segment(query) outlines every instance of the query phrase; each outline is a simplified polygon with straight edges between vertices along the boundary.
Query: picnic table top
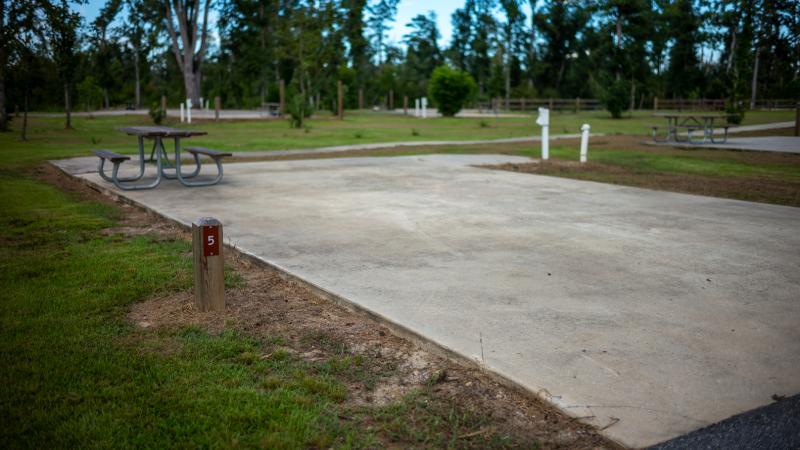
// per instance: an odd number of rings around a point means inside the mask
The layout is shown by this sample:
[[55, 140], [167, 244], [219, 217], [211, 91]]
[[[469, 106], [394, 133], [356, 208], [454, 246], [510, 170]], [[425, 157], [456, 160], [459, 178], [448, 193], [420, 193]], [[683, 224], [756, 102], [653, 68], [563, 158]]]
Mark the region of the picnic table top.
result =
[[117, 129], [128, 134], [145, 137], [189, 137], [206, 135], [207, 133], [203, 131], [189, 130], [168, 127], [156, 126], [131, 126]]

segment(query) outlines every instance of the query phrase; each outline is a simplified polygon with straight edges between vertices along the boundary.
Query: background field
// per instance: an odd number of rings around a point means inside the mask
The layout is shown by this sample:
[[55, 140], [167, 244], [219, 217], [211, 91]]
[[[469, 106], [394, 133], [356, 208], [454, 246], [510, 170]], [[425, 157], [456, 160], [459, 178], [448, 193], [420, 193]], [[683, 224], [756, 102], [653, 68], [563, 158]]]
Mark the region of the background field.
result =
[[[292, 149], [368, 143], [410, 141], [494, 139], [540, 135], [540, 128], [534, 124], [534, 116], [519, 118], [432, 118], [423, 120], [396, 114], [350, 113], [343, 122], [327, 117], [309, 120], [306, 129], [290, 129], [286, 120], [199, 122], [188, 125], [169, 119], [168, 125], [207, 131], [209, 135], [191, 139], [191, 144], [233, 151]], [[42, 160], [89, 155], [91, 149], [102, 148], [124, 153], [136, 153], [135, 139], [114, 130], [120, 127], [134, 125], [153, 125], [146, 116], [124, 116], [120, 117], [73, 118], [74, 130], [65, 130], [61, 118], [29, 118], [28, 142], [20, 142], [18, 133], [0, 133], [1, 165], [32, 164]], [[575, 114], [557, 113], [552, 116], [551, 134], [578, 134], [581, 123], [590, 123], [593, 133], [646, 135], [648, 124], [663, 122], [648, 112], [636, 112], [632, 118], [615, 120], [602, 111]], [[747, 114], [744, 125], [793, 120], [793, 111], [760, 111]], [[13, 125], [15, 129], [19, 129], [21, 118], [16, 118]]]

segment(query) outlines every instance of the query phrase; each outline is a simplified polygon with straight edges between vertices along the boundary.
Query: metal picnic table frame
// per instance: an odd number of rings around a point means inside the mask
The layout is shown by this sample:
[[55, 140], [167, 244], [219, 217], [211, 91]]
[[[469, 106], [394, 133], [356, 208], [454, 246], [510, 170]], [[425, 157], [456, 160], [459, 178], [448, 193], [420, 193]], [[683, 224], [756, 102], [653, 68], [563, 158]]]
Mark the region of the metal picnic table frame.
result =
[[[125, 190], [139, 190], [155, 188], [160, 184], [163, 178], [176, 179], [183, 185], [188, 187], [205, 186], [217, 183], [221, 179], [222, 171], [220, 163], [216, 160], [219, 173], [217, 179], [206, 181], [187, 181], [187, 179], [194, 178], [199, 174], [202, 165], [198, 153], [192, 153], [196, 167], [193, 172], [184, 175], [181, 170], [181, 139], [196, 136], [206, 135], [206, 132], [155, 126], [140, 126], [136, 127], [127, 127], [117, 130], [137, 137], [138, 141], [139, 167], [139, 174], [122, 178], [118, 174], [119, 163], [114, 164], [110, 177], [103, 171], [105, 160], [101, 157], [99, 169], [100, 176], [105, 180], [113, 183], [119, 188]], [[146, 164], [144, 139], [150, 139], [154, 141], [150, 157], [151, 163], [155, 155], [156, 169], [156, 177], [152, 182], [143, 184], [128, 184], [138, 181], [144, 177]], [[165, 138], [174, 140], [175, 162], [171, 162], [163, 142]], [[166, 169], [174, 170], [174, 173], [167, 173]]]
[[[666, 118], [668, 122], [667, 129], [667, 137], [663, 140], [658, 140], [656, 136], [656, 131], [657, 127], [653, 125], [653, 140], [656, 142], [684, 142], [702, 144], [709, 143], [723, 143], [727, 141], [727, 134], [728, 126], [724, 127], [725, 133], [721, 140], [714, 140], [714, 121], [717, 119], [726, 119], [732, 115], [726, 114], [709, 114], [703, 113], [699, 114], [683, 113], [655, 113], [655, 117]], [[691, 131], [693, 125], [703, 130], [703, 139], [699, 142], [692, 140]], [[683, 127], [688, 128], [688, 135], [686, 141], [681, 141], [678, 137], [678, 128]]]

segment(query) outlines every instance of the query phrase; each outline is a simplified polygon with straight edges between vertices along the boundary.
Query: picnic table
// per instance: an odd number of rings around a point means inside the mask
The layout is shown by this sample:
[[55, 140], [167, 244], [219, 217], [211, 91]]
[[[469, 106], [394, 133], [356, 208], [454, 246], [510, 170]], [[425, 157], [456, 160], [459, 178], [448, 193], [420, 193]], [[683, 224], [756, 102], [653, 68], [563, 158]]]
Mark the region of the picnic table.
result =
[[[722, 139], [715, 140], [714, 135], [714, 121], [718, 119], [726, 119], [732, 116], [728, 114], [692, 113], [657, 113], [653, 116], [667, 119], [667, 129], [666, 138], [660, 140], [657, 133], [659, 128], [664, 128], [658, 125], [651, 125], [653, 141], [658, 142], [685, 142], [701, 144], [710, 143], [723, 143], [727, 141], [728, 132], [729, 126], [726, 124], [722, 126], [724, 133]], [[692, 132], [696, 130], [702, 130], [703, 136], [701, 141], [692, 140]], [[679, 130], [685, 129], [687, 133], [687, 139], [683, 141], [679, 139]]]
[[[193, 155], [195, 167], [191, 173], [183, 173], [181, 169], [181, 139], [205, 135], [207, 132], [156, 126], [136, 126], [121, 128], [117, 130], [132, 136], [136, 136], [138, 141], [139, 170], [137, 175], [123, 177], [118, 174], [120, 165], [132, 158], [107, 150], [94, 150], [95, 155], [100, 158], [99, 167], [99, 174], [104, 180], [114, 183], [119, 189], [128, 190], [152, 189], [158, 186], [164, 178], [169, 179], [176, 179], [183, 185], [189, 187], [206, 186], [215, 184], [222, 180], [223, 173], [221, 158], [232, 154], [199, 147], [188, 147], [184, 150]], [[218, 172], [216, 177], [210, 180], [188, 181], [200, 174], [202, 163], [199, 155], [204, 155], [213, 159], [216, 164]], [[156, 163], [156, 175], [154, 180], [148, 183], [136, 183], [144, 177], [146, 168], [145, 147], [145, 139], [154, 141], [149, 161]], [[174, 139], [174, 156], [171, 161], [164, 144], [165, 139]], [[104, 166], [107, 160], [113, 164], [112, 172], [110, 176], [105, 173]]]

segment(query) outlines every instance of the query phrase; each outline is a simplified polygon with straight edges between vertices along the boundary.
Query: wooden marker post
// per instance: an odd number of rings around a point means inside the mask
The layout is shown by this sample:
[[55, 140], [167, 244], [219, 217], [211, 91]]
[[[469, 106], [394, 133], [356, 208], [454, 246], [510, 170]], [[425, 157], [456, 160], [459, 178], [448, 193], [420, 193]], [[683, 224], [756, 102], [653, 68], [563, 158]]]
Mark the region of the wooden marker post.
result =
[[404, 115], [408, 115], [408, 96], [404, 96], [403, 99], [403, 105]]
[[358, 108], [361, 110], [365, 109], [364, 108], [364, 93], [363, 88], [360, 88], [358, 92]]
[[337, 112], [338, 110], [338, 117], [341, 121], [343, 118], [343, 85], [341, 80], [338, 80], [337, 85], [337, 89], [338, 107]]
[[279, 82], [279, 96], [280, 100], [279, 107], [279, 113], [281, 117], [283, 117], [285, 113], [285, 84], [284, 80], [281, 79]]
[[800, 100], [796, 105], [796, 110], [795, 129], [795, 133], [794, 131], [795, 136], [800, 136]]
[[192, 227], [195, 285], [195, 306], [201, 311], [225, 311], [224, 275], [223, 234], [222, 225], [216, 218], [204, 217], [193, 222]]
[[167, 96], [163, 95], [161, 97], [161, 109], [164, 113], [166, 116], [167, 106], [167, 102], [166, 97]]
[[219, 96], [215, 96], [214, 100], [215, 104], [215, 121], [218, 121], [220, 116], [221, 104], [221, 97]]
[[389, 90], [389, 110], [394, 110], [394, 92], [393, 90]]

